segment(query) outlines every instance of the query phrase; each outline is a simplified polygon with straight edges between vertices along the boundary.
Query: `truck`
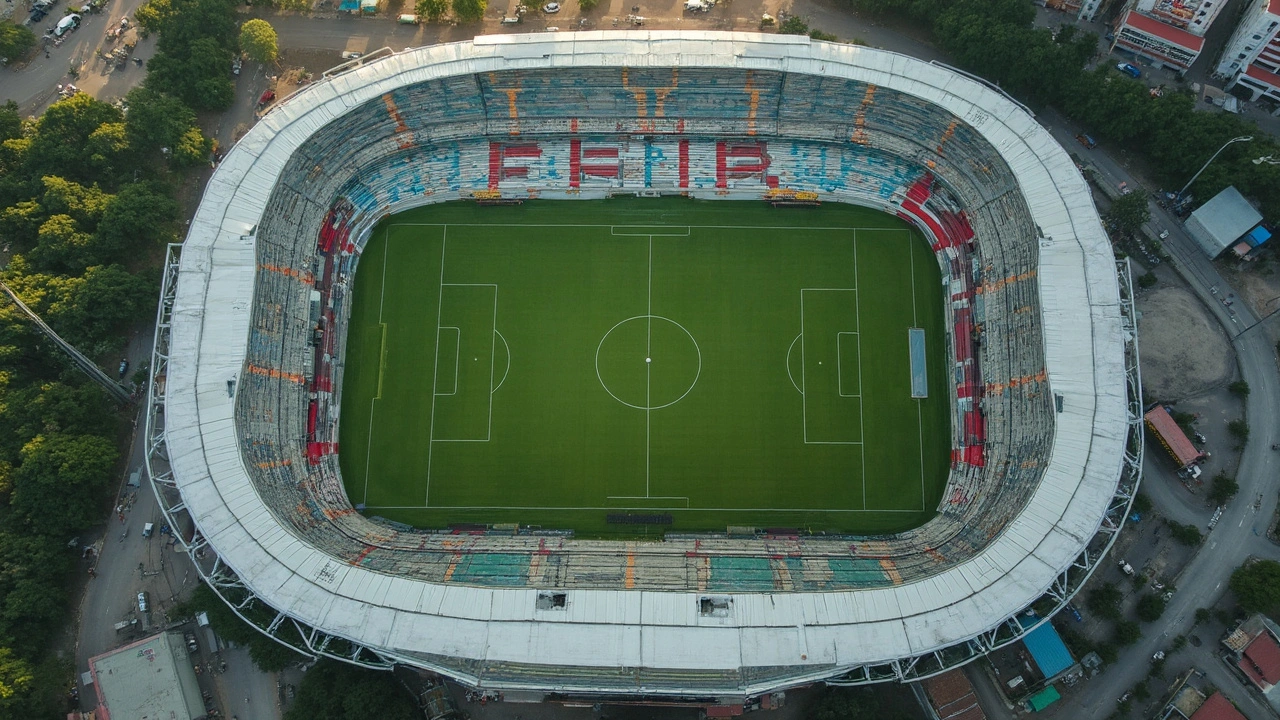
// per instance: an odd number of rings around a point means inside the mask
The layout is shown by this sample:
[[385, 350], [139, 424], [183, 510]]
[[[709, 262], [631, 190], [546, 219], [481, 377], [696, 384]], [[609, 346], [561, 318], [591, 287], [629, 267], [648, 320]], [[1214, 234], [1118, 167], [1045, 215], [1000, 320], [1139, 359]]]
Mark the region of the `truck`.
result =
[[1208, 454], [1195, 446], [1180, 426], [1176, 423], [1167, 407], [1157, 403], [1146, 412], [1144, 419], [1148, 428], [1170, 455], [1178, 469], [1196, 479], [1200, 474], [1199, 464], [1207, 458]]

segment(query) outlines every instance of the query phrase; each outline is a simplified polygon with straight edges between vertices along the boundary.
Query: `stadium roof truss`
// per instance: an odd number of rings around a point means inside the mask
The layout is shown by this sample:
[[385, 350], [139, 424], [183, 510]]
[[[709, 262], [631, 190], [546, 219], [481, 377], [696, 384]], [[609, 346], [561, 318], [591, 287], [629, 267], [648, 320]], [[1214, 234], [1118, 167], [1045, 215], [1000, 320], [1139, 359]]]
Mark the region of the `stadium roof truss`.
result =
[[[326, 77], [274, 108], [236, 145], [209, 182], [184, 246], [171, 246], [163, 275], [147, 418], [148, 468], [154, 490], [173, 527], [193, 527], [193, 536], [179, 538], [202, 575], [241, 616], [277, 640], [311, 653], [382, 668], [398, 662], [433, 669], [477, 686], [564, 692], [698, 697], [747, 695], [819, 680], [850, 684], [928, 677], [1013, 641], [1030, 631], [1015, 619], [1032, 603], [1047, 596], [1055, 612], [1073, 596], [1108, 550], [1126, 517], [1140, 478], [1142, 434], [1136, 331], [1127, 263], [1116, 264], [1087, 187], [1066, 153], [1020, 104], [975, 78], [898, 54], [789, 36], [703, 32], [590, 32], [491, 37], [394, 53]], [[243, 446], [237, 380], [245, 370], [259, 261], [254, 249], [274, 190], [295, 152], [331, 122], [406, 85], [433, 79], [517, 70], [569, 71], [621, 67], [772, 71], [819, 78], [846, 78], [922, 99], [961, 119], [1007, 163], [1038, 236], [1020, 239], [1036, 247], [1044, 364], [1054, 413], [1043, 473], [1022, 510], [971, 555], [891, 586], [814, 592], [718, 592], [735, 603], [729, 616], [710, 617], [696, 610], [707, 591], [570, 587], [568, 612], [546, 613], [534, 608], [539, 587], [490, 587], [438, 582], [362, 566], [310, 542], [259, 492]], [[364, 218], [352, 237], [365, 234], [387, 213], [453, 196], [412, 199]], [[693, 197], [761, 197], [759, 189], [734, 193], [688, 190]], [[621, 683], [608, 669], [648, 669]]]

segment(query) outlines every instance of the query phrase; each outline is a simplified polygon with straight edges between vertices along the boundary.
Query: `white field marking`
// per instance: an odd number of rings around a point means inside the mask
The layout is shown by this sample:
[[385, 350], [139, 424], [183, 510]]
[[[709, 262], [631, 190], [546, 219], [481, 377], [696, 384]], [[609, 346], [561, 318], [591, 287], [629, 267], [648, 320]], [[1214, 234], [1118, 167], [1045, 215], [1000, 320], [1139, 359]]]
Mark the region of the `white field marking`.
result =
[[801, 341], [802, 333], [797, 335], [788, 348], [786, 355], [786, 367], [788, 376], [793, 386], [797, 391], [799, 393], [803, 395], [804, 393], [800, 386], [795, 382], [790, 366], [790, 358], [796, 344]]
[[912, 289], [913, 327], [919, 327], [917, 311], [916, 291], [916, 287], [914, 271], [914, 239], [908, 232], [907, 238], [910, 260], [910, 270]]
[[[388, 227], [491, 227], [522, 228], [544, 227], [557, 228], [599, 228], [628, 227], [600, 224], [544, 223], [517, 224], [513, 223], [394, 223]], [[689, 225], [687, 226], [672, 226], [693, 229], [727, 229], [760, 230], [833, 231], [845, 232], [853, 230], [864, 229], [881, 231], [888, 228], [858, 228], [829, 226], [754, 226], [732, 225]], [[656, 226], [640, 225], [635, 227], [651, 228]]]
[[[653, 236], [649, 235], [648, 243], [647, 316], [646, 361], [645, 367], [646, 371], [646, 446], [645, 450], [646, 468], [646, 497], [650, 496], [651, 442], [651, 414], [652, 410], [651, 395], [651, 363], [652, 351], [651, 347], [652, 327], [652, 288], [653, 266]], [[616, 228], [611, 228], [611, 233], [616, 233]], [[688, 235], [687, 227], [684, 235]]]
[[[491, 393], [495, 393], [503, 384], [509, 372], [511, 365], [511, 353], [509, 345], [502, 334], [495, 329], [494, 333], [497, 338], [501, 340], [507, 352], [507, 365], [501, 380], [499, 381], [497, 386], [491, 389]], [[496, 341], [495, 343], [495, 351], [496, 349]]]
[[[436, 373], [433, 372], [433, 385], [428, 442], [428, 461], [426, 479], [426, 489], [423, 507], [429, 507], [430, 477], [433, 454], [433, 443], [431, 439], [434, 432], [434, 415], [436, 391]], [[443, 225], [442, 236], [441, 267], [440, 276], [440, 288], [438, 296], [438, 309], [436, 329], [436, 344], [438, 348], [439, 329], [442, 316], [443, 304], [444, 276], [448, 225]]]
[[852, 335], [858, 340], [858, 356], [860, 359], [860, 336], [858, 332], [846, 332], [837, 332], [837, 357], [838, 379], [838, 393], [840, 397], [853, 398], [861, 398], [861, 387], [859, 387], [859, 392], [855, 393], [845, 394], [843, 387], [842, 356], [840, 349], [840, 338], [845, 335]]
[[385, 301], [385, 274], [388, 256], [390, 251], [389, 242], [389, 227], [384, 230], [384, 261], [382, 269], [382, 279], [380, 285], [379, 324], [382, 325], [382, 348], [380, 352], [379, 367], [378, 394], [370, 403], [367, 439], [366, 444], [366, 459], [364, 493], [364, 500], [367, 504], [370, 462], [373, 453], [372, 439], [375, 402], [381, 396], [382, 374], [382, 366], [385, 360], [386, 325], [382, 321], [382, 314]]
[[[485, 438], [431, 438], [430, 442], [445, 442], [456, 443], [479, 442], [489, 442], [491, 438], [491, 431], [493, 411], [493, 382], [496, 351], [496, 343], [491, 349], [491, 369], [489, 384], [490, 389], [488, 394], [489, 398], [488, 423]], [[496, 334], [496, 320], [498, 285], [493, 283], [447, 283], [443, 286], [462, 287], [492, 287], [494, 292], [493, 304], [494, 308], [493, 313]], [[434, 420], [431, 427], [434, 434]], [[461, 350], [459, 342], [459, 354]]]
[[[453, 387], [452, 391], [445, 393], [437, 392], [436, 395], [445, 396], [451, 396], [457, 394], [459, 379], [459, 369], [461, 353], [460, 340], [460, 328], [452, 326], [443, 326], [438, 328], [437, 337], [437, 342], [439, 339], [439, 330], [453, 330], [457, 338], [454, 357], [455, 363], [455, 369]], [[439, 358], [437, 349], [437, 363]]]
[[923, 454], [922, 419], [921, 400], [916, 398], [918, 427], [918, 440], [921, 474], [922, 506], [920, 510], [925, 511], [926, 496], [925, 489], [925, 478]]
[[698, 356], [698, 367], [693, 381], [689, 387], [681, 396], [670, 402], [660, 406], [649, 408], [631, 403], [621, 399], [610, 390], [600, 374], [599, 365], [599, 352], [608, 336], [619, 327], [628, 322], [648, 317], [644, 315], [638, 315], [621, 320], [607, 331], [598, 344], [595, 357], [595, 365], [598, 381], [606, 392], [619, 403], [637, 410], [660, 410], [678, 403], [691, 392], [699, 380], [702, 367], [702, 356], [700, 347], [692, 334], [682, 325], [664, 316], [653, 316], [653, 318], [666, 321], [683, 330], [693, 343]]
[[[857, 248], [857, 233], [856, 229], [853, 233], [853, 252], [855, 299], [855, 320], [860, 331], [861, 326], [860, 317], [860, 295], [858, 289], [860, 282], [858, 275]], [[866, 454], [865, 445], [860, 451], [862, 471], [863, 510], [867, 508], [866, 497], [866, 491], [868, 480], [865, 458]], [[865, 427], [864, 402], [859, 398], [860, 438], [865, 444]], [[860, 338], [859, 339], [858, 370], [859, 386], [860, 390], [864, 387], [862, 373]]]
[[646, 495], [644, 496], [607, 496], [607, 499], [630, 500], [684, 500], [686, 509], [690, 508], [689, 498], [684, 496], [654, 496]]
[[[819, 288], [801, 288], [801, 332], [800, 336], [802, 356], [802, 385], [801, 394], [806, 398], [802, 403], [803, 411], [802, 415], [803, 439], [803, 444], [826, 445], [854, 445], [859, 446], [863, 445], [863, 440], [855, 441], [810, 441], [807, 436], [807, 386], [805, 382], [806, 371], [805, 362], [804, 321], [804, 293], [811, 291], [826, 291], [855, 292], [855, 308], [856, 306], [856, 288], [836, 288], [823, 287]], [[859, 356], [859, 385], [861, 390], [861, 365]], [[855, 284], [856, 282], [856, 259], [855, 261]], [[861, 414], [861, 401], [859, 397], [859, 405]], [[859, 436], [863, 435], [861, 427]], [[838, 393], [839, 391], [839, 377], [838, 379]]]
[[[609, 226], [611, 231], [611, 235], [616, 236], [649, 237], [651, 240], [653, 236], [673, 237], [687, 237], [690, 233], [690, 226], [674, 226], [666, 227], [659, 225], [638, 225], [636, 226]], [[647, 232], [625, 232], [629, 229], [637, 230], [644, 229], [645, 231], [660, 227], [664, 228], [664, 232], [657, 233]], [[676, 232], [682, 230], [684, 232]]]
[[[616, 511], [623, 508], [615, 506], [498, 506], [482, 505], [478, 506], [438, 505], [431, 508], [420, 506], [367, 506], [365, 510], [483, 510], [506, 511]], [[641, 509], [648, 510], [691, 510], [703, 512], [743, 512], [762, 513], [779, 512], [794, 513], [798, 512], [813, 513], [902, 513], [919, 514], [918, 510], [890, 509], [881, 510], [816, 508], [736, 508], [655, 506]]]

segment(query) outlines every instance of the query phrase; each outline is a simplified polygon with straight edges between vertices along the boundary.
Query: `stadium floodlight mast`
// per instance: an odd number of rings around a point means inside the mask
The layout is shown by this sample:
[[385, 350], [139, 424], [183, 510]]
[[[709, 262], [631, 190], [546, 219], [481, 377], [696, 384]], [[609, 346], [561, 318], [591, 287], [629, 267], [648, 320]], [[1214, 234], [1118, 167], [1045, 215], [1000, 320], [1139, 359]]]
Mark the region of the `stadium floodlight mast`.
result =
[[1178, 199], [1181, 200], [1187, 190], [1211, 163], [1230, 145], [1234, 143], [1251, 141], [1255, 138], [1251, 136], [1239, 136], [1226, 141], [1191, 178], [1177, 194]]

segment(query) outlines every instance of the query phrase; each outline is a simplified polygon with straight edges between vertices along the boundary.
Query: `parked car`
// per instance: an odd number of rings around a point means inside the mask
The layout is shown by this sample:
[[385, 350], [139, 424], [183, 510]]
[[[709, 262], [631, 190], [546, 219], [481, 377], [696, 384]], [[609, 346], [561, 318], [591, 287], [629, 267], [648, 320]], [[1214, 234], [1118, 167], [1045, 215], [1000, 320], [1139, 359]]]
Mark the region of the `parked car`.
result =
[[1136, 79], [1141, 77], [1141, 70], [1136, 66], [1130, 63], [1118, 63], [1116, 66], [1117, 70], [1127, 74]]
[[345, 60], [353, 60], [362, 57], [362, 53], [355, 51], [345, 51], [341, 53], [341, 58]]
[[1093, 149], [1097, 147], [1096, 141], [1090, 136], [1086, 134], [1081, 134], [1076, 136], [1077, 140], [1088, 149]]
[[149, 609], [148, 594], [146, 591], [140, 591], [137, 595], [138, 610], [143, 613], [147, 613]]
[[79, 26], [82, 17], [78, 14], [73, 13], [67, 15], [58, 22], [53, 31], [54, 37], [61, 37]]
[[185, 641], [189, 651], [193, 654], [198, 653], [198, 645], [195, 634], [191, 632], [186, 632], [184, 635]]
[[560, 4], [557, 2], [548, 2], [542, 6], [542, 11], [547, 14], [554, 14], [559, 12], [561, 8]]
[[44, 7], [36, 7], [31, 13], [29, 22], [33, 24], [41, 21], [48, 15], [48, 9]]
[[232, 68], [232, 73], [237, 76], [240, 74], [242, 67], [242, 60], [239, 56], [233, 59]]

